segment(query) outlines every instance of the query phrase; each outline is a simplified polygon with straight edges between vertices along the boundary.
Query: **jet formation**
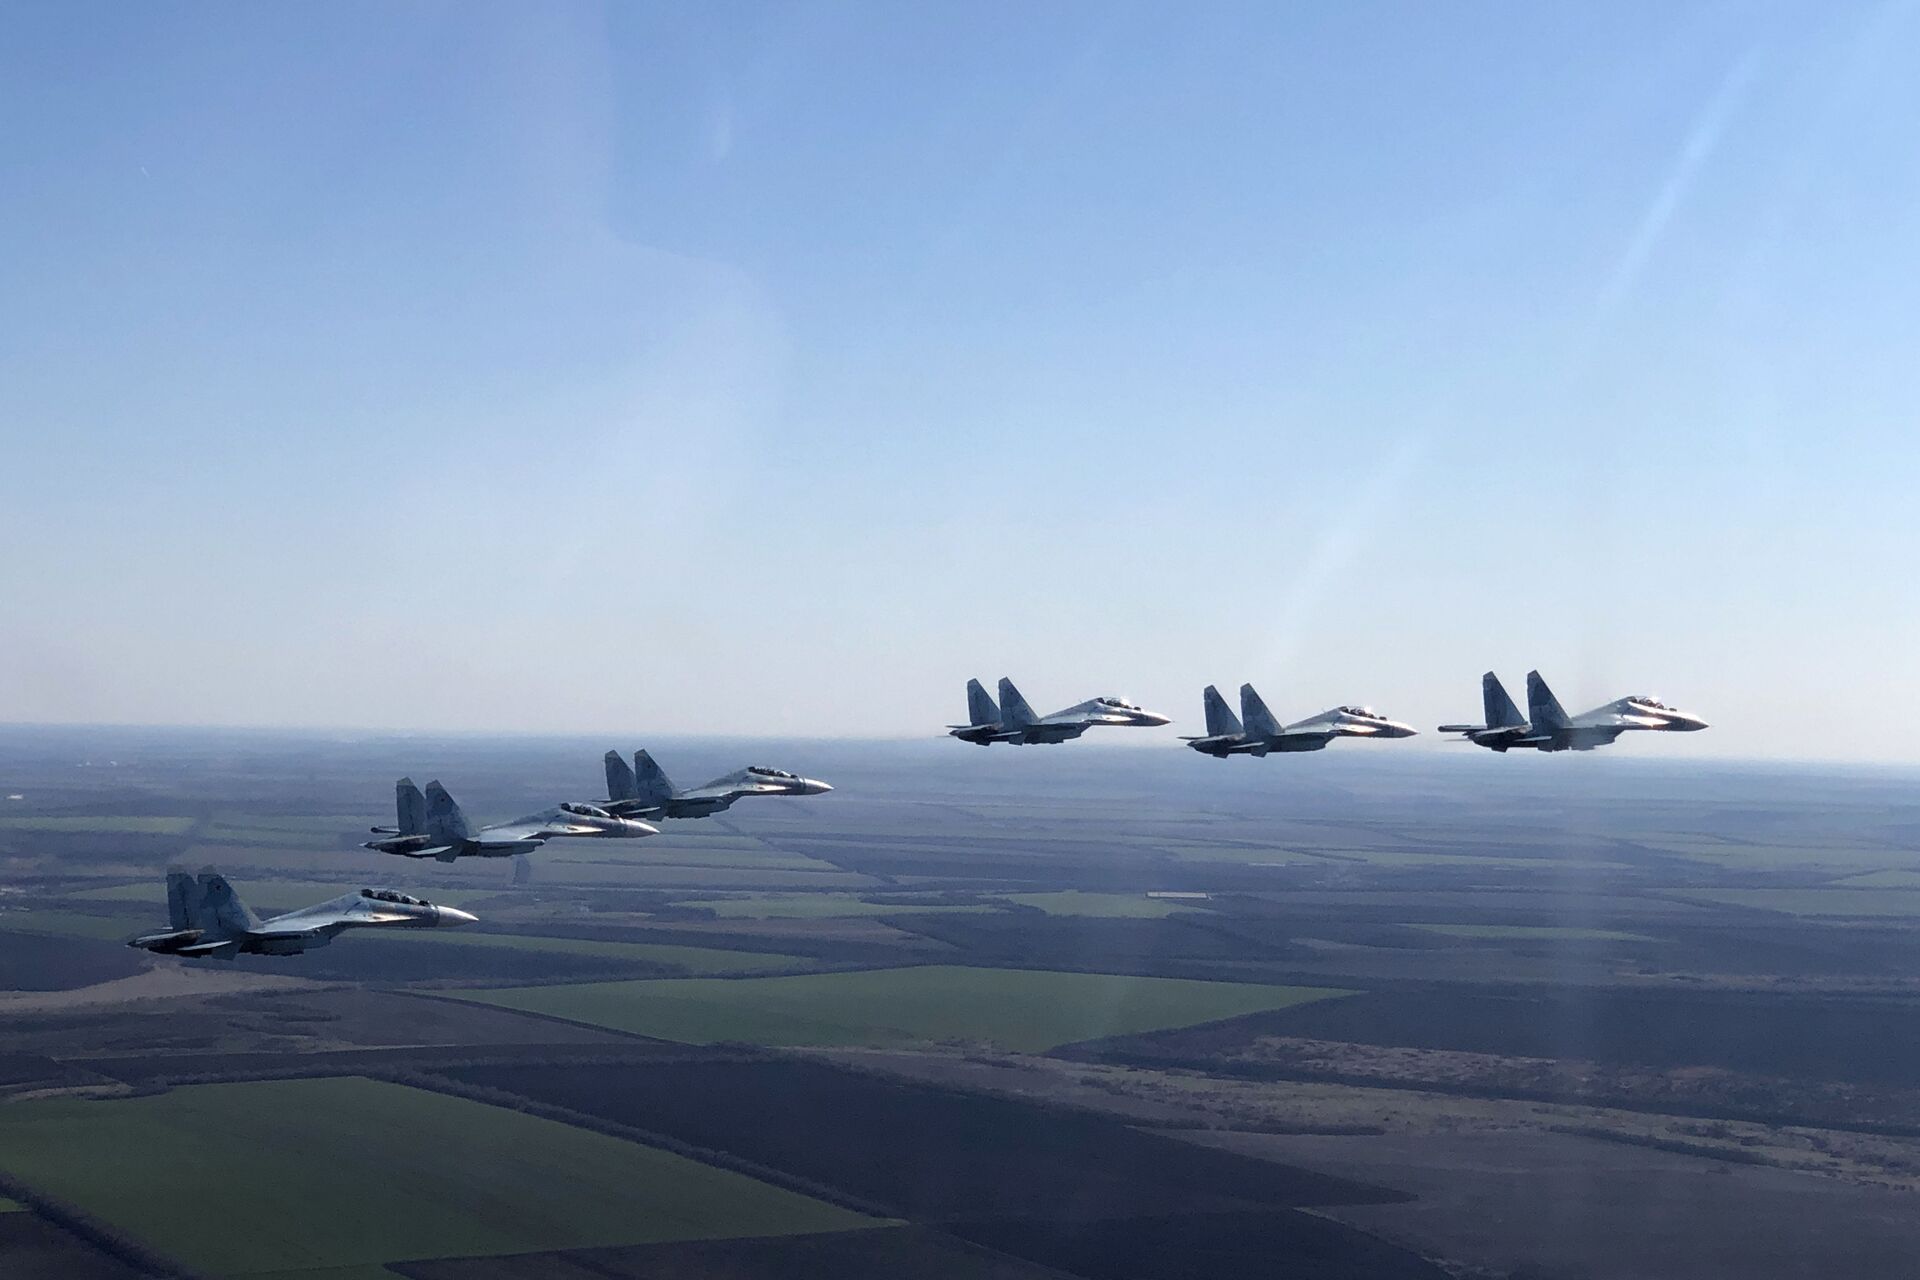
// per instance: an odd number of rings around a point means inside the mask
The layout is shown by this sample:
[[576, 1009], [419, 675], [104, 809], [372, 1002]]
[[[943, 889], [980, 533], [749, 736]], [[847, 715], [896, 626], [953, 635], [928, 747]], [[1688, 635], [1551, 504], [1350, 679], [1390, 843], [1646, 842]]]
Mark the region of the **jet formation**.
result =
[[1291, 724], [1281, 725], [1249, 682], [1239, 687], [1240, 714], [1237, 718], [1215, 686], [1208, 685], [1203, 692], [1206, 735], [1182, 738], [1194, 750], [1219, 759], [1241, 754], [1263, 757], [1270, 753], [1321, 750], [1338, 737], [1402, 738], [1416, 735], [1411, 726], [1392, 720], [1365, 706], [1341, 706]]
[[1622, 733], [1634, 731], [1693, 732], [1709, 727], [1702, 717], [1668, 706], [1653, 696], [1639, 695], [1624, 697], [1578, 715], [1568, 715], [1536, 669], [1527, 674], [1528, 712], [1524, 718], [1494, 672], [1482, 675], [1484, 724], [1441, 725], [1439, 732], [1461, 734], [1459, 740], [1503, 753], [1516, 747], [1547, 752], [1591, 750], [1614, 743]]
[[[1462, 740], [1502, 753], [1519, 747], [1547, 752], [1590, 750], [1611, 744], [1623, 733], [1633, 731], [1690, 732], [1709, 727], [1702, 717], [1670, 706], [1647, 694], [1625, 697], [1578, 715], [1568, 715], [1536, 670], [1528, 674], [1528, 713], [1523, 715], [1492, 671], [1483, 676], [1484, 724], [1440, 725], [1439, 732], [1460, 734]], [[1241, 685], [1238, 716], [1214, 685], [1203, 690], [1206, 733], [1181, 738], [1191, 749], [1216, 758], [1321, 750], [1340, 737], [1399, 738], [1414, 736], [1417, 731], [1366, 706], [1343, 705], [1294, 723], [1280, 724], [1250, 683]], [[1169, 723], [1168, 718], [1112, 696], [1093, 699], [1044, 717], [1036, 716], [1010, 680], [1000, 679], [998, 703], [976, 679], [967, 682], [969, 722], [946, 727], [950, 736], [975, 745], [1053, 743], [1072, 740], [1099, 725], [1156, 726]], [[609, 781], [611, 790], [615, 759], [609, 756]]]
[[1145, 710], [1123, 698], [1113, 696], [1097, 697], [1043, 717], [1036, 715], [1012, 682], [1003, 676], [998, 683], [998, 706], [977, 679], [967, 682], [970, 724], [948, 726], [949, 735], [972, 744], [987, 746], [997, 742], [1017, 744], [1054, 744], [1078, 738], [1095, 726], [1151, 727], [1169, 724], [1169, 717]]
[[429, 783], [424, 793], [407, 777], [396, 782], [397, 827], [372, 827], [371, 832], [384, 838], [364, 843], [363, 847], [385, 853], [450, 862], [463, 857], [503, 857], [529, 852], [556, 838], [640, 838], [658, 834], [658, 829], [644, 822], [614, 815], [599, 807], [578, 803], [565, 803], [523, 818], [474, 830], [457, 803], [437, 780]]
[[262, 921], [238, 896], [223, 875], [209, 867], [196, 876], [183, 870], [168, 873], [169, 929], [130, 939], [128, 946], [162, 954], [229, 959], [240, 953], [279, 955], [295, 954], [329, 944], [338, 933], [354, 927], [435, 928], [476, 923], [474, 915], [390, 890], [365, 889]]
[[630, 767], [617, 751], [609, 750], [604, 759], [608, 797], [599, 807], [618, 817], [693, 819], [727, 810], [737, 799], [752, 796], [810, 796], [832, 791], [830, 784], [767, 766], [751, 765], [692, 789], [677, 789], [647, 750], [636, 751]]

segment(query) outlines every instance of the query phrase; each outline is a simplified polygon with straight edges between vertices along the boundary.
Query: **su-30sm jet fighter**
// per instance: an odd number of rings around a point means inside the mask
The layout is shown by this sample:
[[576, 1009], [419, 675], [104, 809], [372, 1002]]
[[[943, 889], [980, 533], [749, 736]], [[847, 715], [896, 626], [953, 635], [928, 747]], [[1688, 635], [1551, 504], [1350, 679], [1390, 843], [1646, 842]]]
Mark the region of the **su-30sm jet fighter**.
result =
[[432, 928], [474, 924], [474, 915], [390, 890], [365, 889], [263, 921], [237, 896], [225, 877], [210, 868], [196, 876], [183, 870], [168, 873], [169, 930], [133, 938], [127, 945], [163, 954], [229, 959], [240, 953], [279, 955], [295, 954], [326, 945], [342, 930], [365, 927]]
[[429, 782], [424, 795], [409, 778], [401, 778], [396, 785], [398, 827], [372, 827], [372, 833], [386, 838], [366, 843], [363, 847], [391, 854], [449, 862], [462, 857], [503, 857], [531, 852], [553, 838], [638, 838], [658, 834], [657, 828], [640, 821], [619, 817], [593, 805], [568, 803], [513, 821], [473, 830], [461, 809], [438, 781]]
[[1218, 758], [1241, 754], [1263, 757], [1270, 753], [1321, 750], [1338, 737], [1399, 738], [1413, 736], [1417, 731], [1405, 724], [1391, 720], [1364, 706], [1341, 706], [1286, 726], [1279, 723], [1250, 683], [1240, 686], [1241, 715], [1237, 718], [1215, 686], [1208, 685], [1203, 693], [1207, 735], [1182, 739], [1196, 751]]
[[1483, 676], [1484, 725], [1445, 725], [1439, 731], [1461, 733], [1464, 740], [1501, 752], [1517, 747], [1549, 752], [1590, 750], [1612, 744], [1621, 734], [1632, 731], [1694, 732], [1708, 727], [1702, 717], [1668, 706], [1655, 697], [1644, 695], [1628, 696], [1575, 716], [1567, 713], [1536, 670], [1527, 674], [1528, 712], [1525, 720], [1492, 671]]
[[696, 788], [678, 790], [645, 749], [636, 752], [630, 767], [616, 751], [609, 750], [604, 758], [609, 799], [600, 807], [619, 817], [666, 818], [699, 818], [726, 810], [738, 799], [750, 796], [801, 796], [822, 794], [833, 790], [830, 784], [766, 766], [748, 766]]
[[970, 724], [948, 726], [950, 736], [982, 746], [1000, 742], [1020, 744], [1053, 744], [1077, 738], [1094, 726], [1154, 727], [1169, 724], [1169, 718], [1143, 709], [1121, 697], [1098, 697], [1043, 717], [1037, 716], [1010, 680], [1003, 677], [998, 683], [999, 701], [998, 706], [976, 679], [968, 682]]

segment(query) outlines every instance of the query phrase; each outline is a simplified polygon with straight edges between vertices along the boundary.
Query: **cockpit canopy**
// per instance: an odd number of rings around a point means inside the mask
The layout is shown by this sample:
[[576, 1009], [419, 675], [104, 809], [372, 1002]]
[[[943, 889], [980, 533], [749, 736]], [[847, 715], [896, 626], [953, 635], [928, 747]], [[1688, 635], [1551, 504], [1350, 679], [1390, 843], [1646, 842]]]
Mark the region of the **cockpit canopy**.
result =
[[1098, 704], [1117, 709], [1131, 711], [1136, 711], [1141, 709], [1124, 698], [1114, 696], [1105, 696], [1094, 699]]
[[608, 818], [612, 817], [604, 810], [584, 803], [568, 802], [558, 806], [562, 811], [580, 816], [599, 818]]
[[1637, 695], [1628, 697], [1627, 701], [1655, 710], [1671, 711], [1676, 709], [1666, 705], [1655, 696], [1647, 695]]
[[1383, 718], [1371, 707], [1346, 705], [1338, 708], [1339, 713], [1360, 718], [1377, 720]]
[[798, 775], [779, 769], [762, 766], [748, 766], [747, 772], [754, 775], [785, 780], [799, 781]]
[[432, 905], [425, 900], [391, 890], [376, 890], [364, 888], [360, 892], [360, 897], [385, 902], [419, 906], [427, 906]]

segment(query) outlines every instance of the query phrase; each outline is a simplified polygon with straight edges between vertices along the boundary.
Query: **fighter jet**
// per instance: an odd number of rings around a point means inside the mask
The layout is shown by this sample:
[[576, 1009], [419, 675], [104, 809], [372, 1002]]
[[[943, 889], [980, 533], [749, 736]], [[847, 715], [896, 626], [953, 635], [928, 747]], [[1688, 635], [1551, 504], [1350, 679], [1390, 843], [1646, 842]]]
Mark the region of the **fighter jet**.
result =
[[1482, 676], [1484, 725], [1459, 724], [1438, 726], [1438, 732], [1463, 734], [1463, 740], [1502, 753], [1516, 746], [1530, 747], [1535, 744], [1527, 740], [1531, 727], [1511, 698], [1494, 672], [1488, 671]]
[[170, 929], [130, 939], [129, 946], [163, 954], [229, 959], [242, 952], [285, 956], [324, 946], [345, 929], [363, 927], [422, 928], [458, 926], [476, 922], [472, 914], [393, 891], [366, 889], [263, 921], [243, 903], [222, 874], [209, 867], [197, 876], [181, 870], [168, 873]]
[[514, 821], [473, 830], [456, 802], [438, 781], [429, 782], [424, 795], [408, 777], [396, 783], [397, 827], [373, 827], [371, 833], [388, 838], [365, 843], [363, 847], [386, 853], [449, 862], [465, 856], [500, 857], [528, 853], [554, 838], [637, 838], [658, 834], [657, 827], [615, 815], [593, 805], [566, 803]]
[[1529, 699], [1528, 717], [1524, 721], [1492, 672], [1482, 677], [1487, 726], [1442, 726], [1442, 732], [1460, 732], [1470, 741], [1497, 751], [1518, 747], [1548, 752], [1589, 750], [1612, 744], [1622, 733], [1639, 730], [1690, 732], [1709, 727], [1701, 717], [1667, 706], [1655, 697], [1642, 695], [1625, 697], [1573, 717], [1566, 712], [1536, 670], [1526, 677]]
[[646, 750], [636, 751], [631, 767], [612, 749], [603, 757], [609, 798], [601, 807], [619, 817], [639, 816], [647, 818], [699, 818], [726, 810], [738, 799], [746, 796], [815, 795], [832, 791], [830, 784], [766, 766], [748, 766], [696, 788], [677, 790]]
[[1668, 706], [1652, 696], [1639, 695], [1622, 698], [1576, 716], [1568, 716], [1537, 671], [1530, 671], [1527, 678], [1530, 730], [1523, 743], [1542, 751], [1589, 750], [1613, 743], [1622, 732], [1638, 730], [1689, 732], [1709, 727], [1701, 717]]
[[1220, 759], [1240, 753], [1261, 757], [1274, 752], [1298, 752], [1324, 749], [1336, 737], [1397, 738], [1412, 736], [1417, 732], [1408, 725], [1391, 720], [1364, 706], [1341, 706], [1289, 725], [1281, 725], [1249, 682], [1240, 687], [1241, 716], [1236, 717], [1215, 686], [1208, 685], [1203, 693], [1207, 732], [1206, 736], [1183, 738], [1194, 750]]
[[1053, 744], [1076, 738], [1094, 726], [1152, 727], [1170, 723], [1168, 717], [1145, 710], [1121, 697], [1098, 697], [1043, 717], [1036, 715], [1011, 681], [1003, 677], [998, 684], [999, 704], [995, 721], [981, 721], [982, 714], [993, 714], [993, 704], [975, 680], [969, 684], [970, 713], [976, 722], [965, 726], [949, 726], [951, 735], [982, 746], [1001, 741], [1018, 744]]

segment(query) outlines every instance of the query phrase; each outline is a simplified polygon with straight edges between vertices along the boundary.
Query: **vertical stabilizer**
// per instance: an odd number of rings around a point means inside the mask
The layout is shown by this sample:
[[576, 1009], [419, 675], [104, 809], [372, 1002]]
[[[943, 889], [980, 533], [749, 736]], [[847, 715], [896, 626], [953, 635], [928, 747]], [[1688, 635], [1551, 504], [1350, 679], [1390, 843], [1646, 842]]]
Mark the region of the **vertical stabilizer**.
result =
[[645, 749], [637, 751], [634, 756], [634, 769], [637, 779], [638, 799], [651, 804], [659, 805], [670, 801], [676, 793], [676, 789], [668, 777]]
[[200, 903], [200, 896], [198, 884], [193, 874], [186, 871], [169, 871], [167, 879], [170, 927], [177, 931], [198, 927], [195, 922]]
[[427, 832], [427, 804], [422, 792], [410, 778], [401, 778], [396, 784], [397, 828], [400, 835], [421, 835]]
[[1017, 689], [1008, 678], [1002, 677], [998, 683], [1001, 723], [1009, 727], [1025, 727], [1036, 723], [1038, 718]]
[[471, 837], [469, 825], [461, 809], [438, 780], [429, 782], [425, 792], [427, 833], [436, 844], [455, 845], [467, 842]]
[[1494, 672], [1489, 671], [1482, 676], [1484, 723], [1487, 728], [1503, 728], [1518, 727], [1526, 723], [1518, 708]]
[[993, 698], [977, 679], [969, 679], [967, 686], [969, 725], [980, 726], [1000, 723], [1000, 711]]
[[634, 770], [616, 749], [605, 752], [604, 763], [608, 799], [618, 801], [631, 801], [640, 799], [640, 791], [637, 777]]
[[1242, 733], [1242, 725], [1215, 686], [1209, 684], [1203, 692], [1206, 732], [1209, 737], [1232, 736]]
[[1247, 734], [1261, 737], [1273, 737], [1281, 735], [1282, 727], [1252, 685], [1248, 683], [1240, 687], [1241, 715]]
[[202, 871], [198, 879], [199, 902], [197, 916], [192, 925], [211, 933], [231, 936], [249, 933], [258, 928], [259, 920], [237, 895], [225, 877], [211, 868]]
[[1536, 729], [1564, 729], [1570, 727], [1570, 719], [1555, 696], [1536, 670], [1528, 673], [1527, 686], [1529, 702], [1529, 718]]

